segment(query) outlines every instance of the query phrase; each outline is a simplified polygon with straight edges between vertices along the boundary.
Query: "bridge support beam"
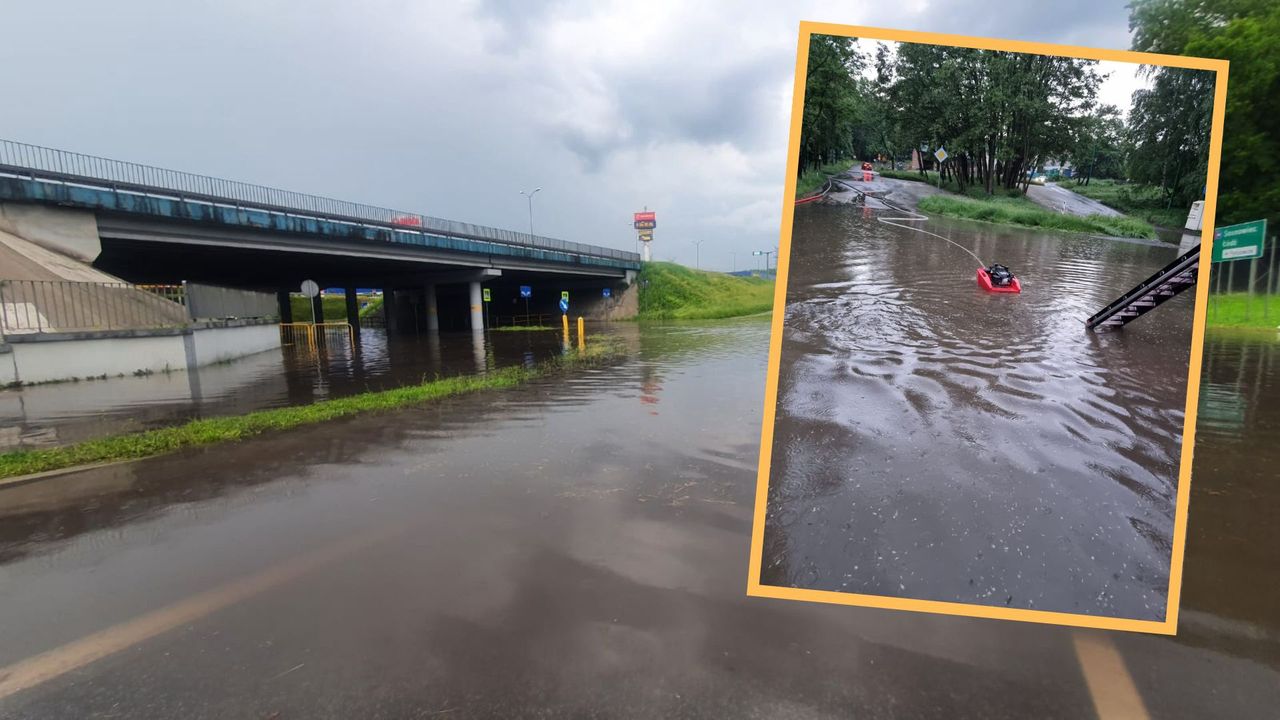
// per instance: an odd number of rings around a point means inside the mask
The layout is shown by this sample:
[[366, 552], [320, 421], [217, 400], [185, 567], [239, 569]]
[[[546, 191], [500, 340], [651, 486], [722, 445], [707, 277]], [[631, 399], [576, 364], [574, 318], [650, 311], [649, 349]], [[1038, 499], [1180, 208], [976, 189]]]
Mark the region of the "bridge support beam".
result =
[[484, 330], [484, 318], [481, 281], [475, 280], [469, 282], [470, 326], [473, 331], [479, 332]]
[[426, 313], [426, 326], [428, 331], [434, 333], [439, 331], [439, 323], [436, 287], [434, 283], [429, 283], [424, 286]]
[[312, 314], [312, 321], [316, 323], [323, 323], [324, 321], [323, 299], [321, 294], [317, 294], [315, 297], [311, 298]]
[[360, 326], [359, 305], [356, 287], [344, 287], [346, 314], [347, 320], [354, 330], [358, 330]]

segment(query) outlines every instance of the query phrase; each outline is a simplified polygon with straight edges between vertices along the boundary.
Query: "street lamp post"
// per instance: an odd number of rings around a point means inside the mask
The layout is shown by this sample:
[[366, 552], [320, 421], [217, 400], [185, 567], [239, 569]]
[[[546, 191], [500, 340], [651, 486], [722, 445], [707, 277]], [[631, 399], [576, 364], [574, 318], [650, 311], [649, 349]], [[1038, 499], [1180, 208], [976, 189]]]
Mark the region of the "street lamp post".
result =
[[753, 251], [752, 255], [759, 256], [764, 256], [765, 262], [765, 269], [767, 272], [770, 268], [769, 263], [769, 256], [776, 254], [776, 249], [772, 251], [765, 251], [759, 250]]
[[542, 189], [539, 187], [530, 192], [520, 191], [520, 194], [526, 197], [528, 201], [529, 225], [529, 233], [532, 239], [534, 233], [533, 226], [532, 200], [534, 195]]
[[696, 249], [696, 253], [695, 268], [700, 270], [700, 246], [705, 239], [699, 239], [697, 240], [693, 240]]

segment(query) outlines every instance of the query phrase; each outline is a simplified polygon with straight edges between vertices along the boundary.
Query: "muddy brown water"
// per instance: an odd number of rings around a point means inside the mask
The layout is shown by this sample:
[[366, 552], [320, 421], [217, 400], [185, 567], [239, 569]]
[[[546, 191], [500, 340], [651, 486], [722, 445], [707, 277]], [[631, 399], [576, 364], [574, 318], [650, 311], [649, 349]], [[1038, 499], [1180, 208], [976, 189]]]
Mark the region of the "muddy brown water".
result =
[[[516, 388], [311, 426], [0, 490], [0, 666], [22, 661], [350, 538], [395, 525], [404, 534], [23, 692], [0, 698], [0, 718], [170, 717], [573, 717], [964, 718], [1091, 717], [1095, 708], [1075, 648], [1081, 631], [1071, 628], [761, 599], [745, 595], [769, 325], [759, 320], [615, 327], [631, 354], [616, 364], [540, 380]], [[1213, 338], [1206, 346], [1206, 399], [1202, 407], [1178, 636], [1108, 633], [1152, 718], [1269, 717], [1280, 700], [1280, 664], [1274, 471], [1280, 459], [1280, 347], [1258, 339]]]
[[799, 207], [795, 217], [762, 579], [766, 584], [1144, 619], [1163, 619], [1168, 580], [1179, 452], [1184, 414], [1193, 302], [1189, 295], [1174, 299], [1120, 332], [1093, 335], [1082, 326], [1085, 318], [1177, 256], [1173, 245], [1037, 232], [943, 219], [917, 223], [974, 251], [985, 262], [1007, 264], [1024, 283], [1021, 295], [984, 294], [975, 284], [976, 260], [940, 239], [875, 221], [898, 213], [847, 207]]

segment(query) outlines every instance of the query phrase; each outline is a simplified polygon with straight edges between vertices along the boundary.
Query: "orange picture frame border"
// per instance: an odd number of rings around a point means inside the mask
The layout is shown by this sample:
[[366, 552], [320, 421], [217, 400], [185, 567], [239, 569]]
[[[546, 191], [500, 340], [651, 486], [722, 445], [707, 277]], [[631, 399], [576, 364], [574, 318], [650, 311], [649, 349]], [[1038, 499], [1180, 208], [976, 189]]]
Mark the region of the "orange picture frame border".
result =
[[1205, 70], [1215, 72], [1215, 90], [1202, 229], [1202, 258], [1211, 258], [1215, 222], [1229, 61], [1035, 42], [802, 21], [799, 30], [784, 193], [766, 384], [747, 589], [749, 596], [1113, 630], [1176, 635], [1181, 585], [1211, 262], [1201, 262], [1198, 271], [1183, 431], [1178, 475], [1169, 580], [1164, 620], [1157, 621], [818, 590], [762, 585], [760, 579], [786, 298], [795, 203], [796, 172], [801, 138], [808, 52], [812, 34], [951, 46]]

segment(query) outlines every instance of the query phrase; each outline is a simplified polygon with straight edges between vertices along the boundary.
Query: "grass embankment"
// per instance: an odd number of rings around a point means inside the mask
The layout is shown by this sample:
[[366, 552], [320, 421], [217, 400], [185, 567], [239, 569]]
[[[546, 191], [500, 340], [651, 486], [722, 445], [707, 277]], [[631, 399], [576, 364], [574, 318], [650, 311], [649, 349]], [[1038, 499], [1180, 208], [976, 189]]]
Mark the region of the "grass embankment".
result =
[[1043, 208], [1023, 197], [999, 197], [981, 198], [937, 195], [923, 198], [918, 205], [921, 212], [993, 223], [1038, 228], [1065, 232], [1136, 238], [1156, 238], [1154, 228], [1144, 220], [1128, 217], [1109, 217], [1098, 215], [1080, 216], [1058, 213]]
[[535, 325], [527, 326], [506, 326], [490, 328], [491, 332], [512, 332], [535, 331], [548, 331], [557, 330], [557, 328], [551, 326]]
[[772, 309], [775, 283], [769, 280], [755, 277], [741, 277], [692, 269], [670, 262], [650, 262], [643, 265], [640, 275], [639, 319], [715, 319], [757, 314]]
[[185, 448], [244, 439], [267, 432], [287, 429], [359, 414], [402, 408], [452, 396], [511, 387], [563, 370], [600, 364], [619, 355], [622, 351], [617, 344], [606, 339], [589, 340], [586, 350], [545, 362], [533, 368], [513, 367], [497, 370], [481, 376], [464, 376], [433, 380], [417, 385], [320, 401], [310, 405], [263, 410], [240, 416], [195, 420], [177, 426], [96, 439], [62, 447], [0, 453], [0, 478], [4, 478], [97, 463], [144, 458], [164, 454]]
[[796, 197], [799, 198], [811, 194], [819, 189], [829, 176], [837, 175], [851, 168], [855, 161], [850, 160], [842, 160], [824, 165], [820, 168], [808, 170], [802, 173], [797, 180], [796, 189]]
[[[383, 305], [384, 298], [380, 296], [369, 299], [366, 305], [359, 310], [359, 318], [365, 318], [375, 314], [380, 313]], [[326, 308], [326, 317], [328, 313]]]
[[[343, 322], [347, 320], [346, 313], [345, 296], [341, 295], [322, 295], [323, 322]], [[312, 318], [311, 299], [301, 295], [292, 295], [290, 299], [293, 321], [298, 322], [311, 322]], [[379, 311], [382, 305], [383, 298], [379, 296], [370, 297], [360, 296], [360, 301], [365, 301], [369, 303], [359, 311], [360, 318], [366, 317], [371, 313]]]
[[1249, 328], [1274, 332], [1280, 324], [1280, 296], [1269, 296], [1264, 294], [1250, 295], [1246, 293], [1232, 293], [1228, 294], [1210, 294], [1206, 313], [1207, 325], [1211, 327], [1226, 328]]
[[1098, 201], [1127, 215], [1139, 218], [1157, 226], [1173, 228], [1180, 228], [1184, 226], [1188, 209], [1179, 207], [1167, 208], [1167, 199], [1158, 187], [1131, 183], [1125, 183], [1107, 179], [1091, 179], [1088, 185], [1078, 185], [1069, 180], [1061, 180], [1058, 184], [1063, 188]]

